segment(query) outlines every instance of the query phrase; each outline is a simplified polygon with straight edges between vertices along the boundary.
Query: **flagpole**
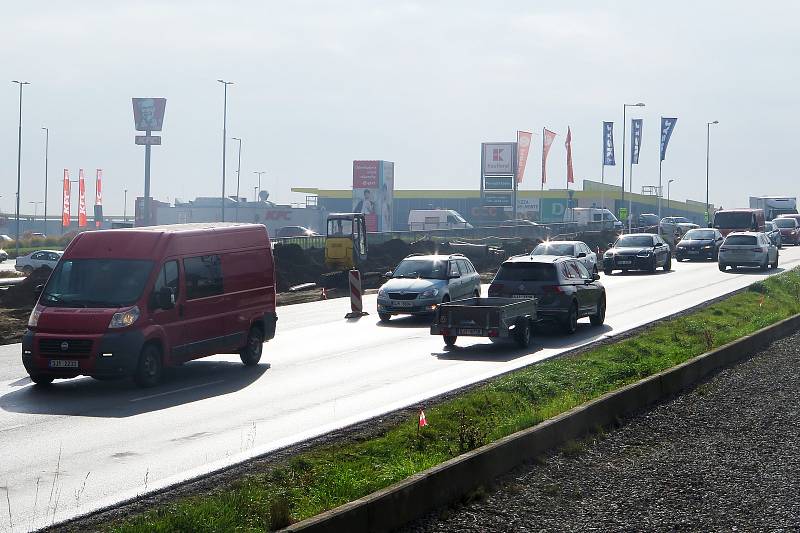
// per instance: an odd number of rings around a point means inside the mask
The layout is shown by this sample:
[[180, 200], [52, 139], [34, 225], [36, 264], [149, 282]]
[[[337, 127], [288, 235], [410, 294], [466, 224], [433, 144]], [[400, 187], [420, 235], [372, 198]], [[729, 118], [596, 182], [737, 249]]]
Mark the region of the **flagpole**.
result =
[[[633, 175], [632, 171], [633, 167], [632, 159], [631, 157], [631, 162], [629, 167], [629, 171], [628, 175], [629, 179], [629, 205], [628, 209], [629, 225], [629, 233], [632, 233], [632, 201], [633, 189], [632, 185], [633, 181]], [[631, 150], [633, 153], [633, 145]]]
[[660, 221], [662, 213], [661, 209], [662, 205], [662, 200], [661, 202], [662, 194], [662, 161], [660, 157], [659, 164], [659, 178], [658, 201], [658, 216]]
[[545, 151], [544, 153], [545, 147], [545, 129], [543, 126], [542, 137], [542, 165], [541, 188], [542, 192], [544, 188], [545, 172]]
[[601, 209], [605, 209], [604, 200], [604, 176], [605, 164], [605, 160], [603, 160], [603, 163], [601, 167], [601, 186], [602, 184], [601, 191]]

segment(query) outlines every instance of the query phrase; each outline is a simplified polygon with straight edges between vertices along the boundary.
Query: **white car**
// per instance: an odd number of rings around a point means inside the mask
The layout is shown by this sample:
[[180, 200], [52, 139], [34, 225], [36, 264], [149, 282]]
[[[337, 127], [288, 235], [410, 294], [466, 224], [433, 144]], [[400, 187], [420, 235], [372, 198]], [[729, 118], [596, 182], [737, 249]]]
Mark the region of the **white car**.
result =
[[63, 251], [42, 250], [36, 251], [24, 256], [18, 257], [16, 260], [15, 269], [28, 275], [38, 268], [44, 266], [54, 269], [59, 260], [63, 254]]
[[734, 232], [727, 236], [719, 250], [718, 259], [719, 270], [724, 272], [729, 266], [735, 269], [742, 266], [757, 267], [763, 271], [769, 268], [777, 268], [779, 259], [778, 249], [763, 232]]
[[9, 256], [8, 257], [8, 253], [5, 250], [1, 249], [0, 250], [0, 262], [3, 262], [7, 260]]
[[583, 264], [589, 273], [598, 274], [597, 255], [583, 241], [546, 241], [537, 245], [535, 249], [531, 252], [531, 256], [540, 255], [563, 256], [574, 257]]

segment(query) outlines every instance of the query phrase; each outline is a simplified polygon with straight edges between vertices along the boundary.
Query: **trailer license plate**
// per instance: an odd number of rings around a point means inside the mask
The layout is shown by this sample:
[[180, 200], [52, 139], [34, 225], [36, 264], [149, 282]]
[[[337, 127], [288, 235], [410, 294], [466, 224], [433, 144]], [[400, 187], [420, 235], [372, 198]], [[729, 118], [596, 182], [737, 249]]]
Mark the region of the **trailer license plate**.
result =
[[476, 328], [461, 328], [457, 330], [457, 334], [463, 336], [483, 336], [483, 330]]
[[404, 308], [413, 306], [413, 302], [411, 301], [392, 301], [391, 305], [394, 307], [399, 307]]
[[512, 299], [528, 300], [534, 297], [532, 295], [518, 294], [514, 294], [513, 296], [512, 294]]
[[78, 360], [49, 360], [49, 368], [78, 368]]

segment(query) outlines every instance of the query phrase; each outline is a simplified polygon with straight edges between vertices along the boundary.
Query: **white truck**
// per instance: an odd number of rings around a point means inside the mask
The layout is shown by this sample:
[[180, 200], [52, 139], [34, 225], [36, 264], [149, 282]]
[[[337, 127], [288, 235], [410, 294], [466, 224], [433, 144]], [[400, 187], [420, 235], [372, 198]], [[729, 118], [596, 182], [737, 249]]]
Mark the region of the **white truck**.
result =
[[429, 209], [427, 210], [410, 210], [408, 218], [408, 227], [410, 231], [425, 231], [441, 229], [469, 229], [474, 228], [457, 211], [445, 209]]
[[580, 208], [567, 208], [564, 213], [563, 222], [575, 222], [578, 226], [587, 227], [591, 225], [608, 229], [621, 229], [623, 225], [610, 210], [603, 208], [596, 208], [592, 207]]
[[796, 197], [768, 196], [762, 197], [750, 197], [750, 208], [755, 209], [763, 209], [766, 221], [770, 221], [784, 214], [798, 214]]

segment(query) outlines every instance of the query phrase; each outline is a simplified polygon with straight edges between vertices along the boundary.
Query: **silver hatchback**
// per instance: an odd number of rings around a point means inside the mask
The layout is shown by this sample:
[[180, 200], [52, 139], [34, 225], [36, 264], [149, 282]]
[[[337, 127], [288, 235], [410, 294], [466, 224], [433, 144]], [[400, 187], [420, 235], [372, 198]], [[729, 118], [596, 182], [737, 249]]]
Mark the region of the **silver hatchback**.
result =
[[724, 272], [728, 266], [735, 268], [742, 266], [753, 267], [759, 267], [762, 271], [771, 268], [777, 268], [779, 259], [777, 246], [762, 232], [737, 232], [728, 234], [719, 250], [718, 261], [719, 270]]

